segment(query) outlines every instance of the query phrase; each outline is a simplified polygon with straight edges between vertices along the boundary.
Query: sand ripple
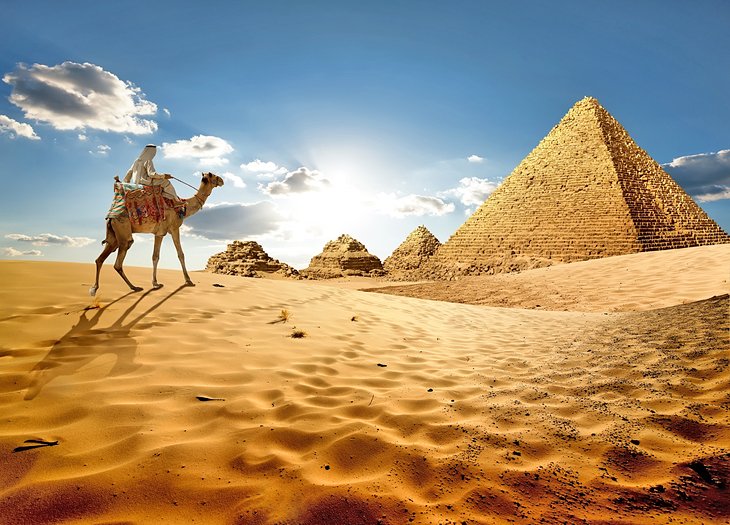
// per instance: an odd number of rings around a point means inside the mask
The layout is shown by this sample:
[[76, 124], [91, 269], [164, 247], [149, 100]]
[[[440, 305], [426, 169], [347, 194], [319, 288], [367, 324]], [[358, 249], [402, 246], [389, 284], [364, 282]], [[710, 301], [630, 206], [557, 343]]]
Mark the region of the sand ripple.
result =
[[[350, 524], [633, 523], [730, 523], [730, 351], [727, 295], [645, 312], [591, 313], [503, 309], [379, 295], [309, 283], [256, 280], [196, 273], [197, 286], [127, 294], [118, 284], [106, 284], [97, 309], [82, 298], [93, 272], [90, 265], [0, 263], [1, 327], [0, 372], [0, 523], [90, 523]], [[28, 439], [59, 440], [59, 445], [13, 453], [13, 449]], [[138, 282], [148, 278], [148, 270], [132, 268], [129, 273]], [[162, 271], [168, 284], [179, 280], [178, 272]], [[307, 333], [301, 340], [290, 337], [294, 327]], [[273, 323], [284, 308], [291, 319]]]

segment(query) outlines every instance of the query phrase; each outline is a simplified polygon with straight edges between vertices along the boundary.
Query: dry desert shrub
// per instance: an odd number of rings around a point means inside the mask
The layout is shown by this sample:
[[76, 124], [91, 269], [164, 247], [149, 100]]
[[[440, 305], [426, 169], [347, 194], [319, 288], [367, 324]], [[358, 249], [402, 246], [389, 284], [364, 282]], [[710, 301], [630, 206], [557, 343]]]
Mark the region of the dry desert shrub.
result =
[[295, 326], [290, 336], [292, 338], [298, 339], [299, 338], [303, 338], [307, 336], [307, 334], [305, 331], [298, 329], [297, 330]]
[[269, 322], [269, 324], [273, 324], [284, 323], [288, 322], [291, 318], [291, 316], [290, 312], [286, 309], [282, 309], [280, 313], [277, 318], [273, 321]]

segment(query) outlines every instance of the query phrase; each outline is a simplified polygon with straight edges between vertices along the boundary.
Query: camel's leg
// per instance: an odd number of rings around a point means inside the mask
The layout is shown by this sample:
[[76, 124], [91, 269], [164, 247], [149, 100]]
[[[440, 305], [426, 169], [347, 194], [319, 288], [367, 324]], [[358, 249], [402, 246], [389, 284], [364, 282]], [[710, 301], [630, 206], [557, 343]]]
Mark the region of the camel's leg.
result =
[[103, 264], [110, 254], [116, 250], [117, 246], [115, 241], [113, 244], [107, 241], [102, 252], [96, 260], [96, 276], [94, 285], [89, 289], [89, 294], [94, 297], [99, 287], [100, 272]]
[[133, 285], [124, 272], [123, 267], [123, 262], [127, 252], [133, 241], [131, 238], [128, 243], [124, 246], [120, 245], [118, 251], [117, 257], [114, 266], [115, 269], [119, 274], [132, 291], [141, 291], [143, 288]]
[[140, 291], [143, 289], [132, 284], [125, 274], [123, 268], [123, 262], [127, 252], [134, 242], [131, 229], [131, 225], [127, 223], [118, 223], [115, 232], [118, 245], [118, 252], [114, 266], [115, 269], [132, 291]]
[[188, 274], [185, 264], [185, 258], [184, 253], [181, 246], [179, 229], [172, 229], [171, 234], [174, 244], [176, 248], [179, 260], [182, 268], [186, 283], [189, 286], [195, 286]]
[[162, 284], [158, 283], [157, 278], [157, 266], [158, 264], [161, 245], [164, 237], [163, 235], [155, 235], [153, 254], [152, 258], [153, 266], [153, 272], [152, 285], [154, 289], [158, 289], [162, 287]]
[[96, 260], [96, 273], [94, 285], [90, 288], [89, 293], [91, 296], [95, 296], [96, 292], [98, 291], [99, 285], [100, 272], [103, 264], [110, 254], [117, 249], [118, 245], [115, 233], [111, 225], [111, 220], [106, 220], [106, 237], [103, 243], [105, 245], [103, 251]]

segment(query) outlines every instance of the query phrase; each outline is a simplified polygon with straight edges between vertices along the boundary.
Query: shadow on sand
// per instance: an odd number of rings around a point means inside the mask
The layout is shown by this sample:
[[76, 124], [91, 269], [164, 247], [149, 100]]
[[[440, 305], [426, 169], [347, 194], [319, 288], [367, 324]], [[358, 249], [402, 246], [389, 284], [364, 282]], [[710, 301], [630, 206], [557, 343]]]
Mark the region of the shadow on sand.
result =
[[[97, 309], [82, 311], [77, 323], [52, 346], [48, 353], [31, 371], [29, 383], [24, 400], [33, 400], [47, 384], [59, 376], [70, 376], [76, 373], [83, 367], [105, 354], [113, 354], [117, 359], [107, 377], [119, 376], [136, 370], [139, 366], [134, 362], [137, 346], [135, 339], [130, 334], [131, 330], [148, 315], [187, 286], [181, 285], [148, 308], [137, 314], [136, 310], [147, 296], [160, 290], [151, 289], [140, 295], [110, 326], [103, 328], [96, 328], [104, 316], [108, 318], [109, 307], [135, 293], [130, 292]], [[128, 320], [133, 313], [137, 315]]]

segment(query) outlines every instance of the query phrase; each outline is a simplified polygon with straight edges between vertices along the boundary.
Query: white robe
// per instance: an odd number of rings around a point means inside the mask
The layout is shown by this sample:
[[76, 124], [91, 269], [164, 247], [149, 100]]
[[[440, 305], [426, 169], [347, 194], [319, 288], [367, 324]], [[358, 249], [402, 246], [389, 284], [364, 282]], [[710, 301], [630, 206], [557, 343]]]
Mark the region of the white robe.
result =
[[181, 200], [180, 199], [170, 181], [165, 178], [165, 174], [161, 174], [156, 171], [151, 158], [144, 158], [148, 156], [143, 152], [130, 168], [124, 178], [124, 182], [132, 182], [136, 184], [162, 186], [163, 195], [175, 201]]

